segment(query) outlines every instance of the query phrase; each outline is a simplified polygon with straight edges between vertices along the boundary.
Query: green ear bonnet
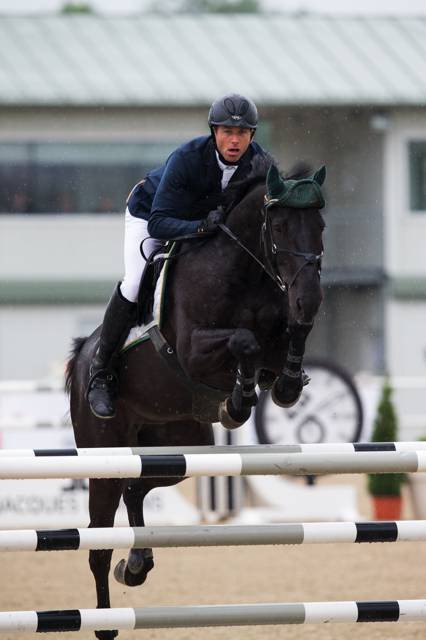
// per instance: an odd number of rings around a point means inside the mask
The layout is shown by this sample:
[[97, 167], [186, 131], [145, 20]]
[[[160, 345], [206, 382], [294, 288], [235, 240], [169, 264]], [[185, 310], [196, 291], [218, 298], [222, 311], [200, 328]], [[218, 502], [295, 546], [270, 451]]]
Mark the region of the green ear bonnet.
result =
[[291, 208], [313, 208], [320, 209], [325, 206], [325, 201], [321, 190], [321, 186], [325, 179], [326, 173], [326, 169], [324, 165], [310, 178], [298, 180], [294, 179], [290, 179], [286, 180], [281, 177], [276, 166], [272, 165], [268, 171], [266, 183], [267, 189], [267, 194], [265, 198], [265, 207], [275, 204]]

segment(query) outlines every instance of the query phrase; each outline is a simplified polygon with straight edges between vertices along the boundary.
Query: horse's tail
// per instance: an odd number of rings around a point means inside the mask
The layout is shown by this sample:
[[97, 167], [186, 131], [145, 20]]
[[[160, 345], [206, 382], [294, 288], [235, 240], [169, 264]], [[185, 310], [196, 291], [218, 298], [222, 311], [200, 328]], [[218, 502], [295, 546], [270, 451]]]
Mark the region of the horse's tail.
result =
[[71, 384], [76, 361], [78, 356], [82, 349], [88, 337], [79, 337], [75, 339], [74, 337], [71, 352], [71, 356], [66, 365], [65, 374], [65, 389], [67, 393], [70, 393]]

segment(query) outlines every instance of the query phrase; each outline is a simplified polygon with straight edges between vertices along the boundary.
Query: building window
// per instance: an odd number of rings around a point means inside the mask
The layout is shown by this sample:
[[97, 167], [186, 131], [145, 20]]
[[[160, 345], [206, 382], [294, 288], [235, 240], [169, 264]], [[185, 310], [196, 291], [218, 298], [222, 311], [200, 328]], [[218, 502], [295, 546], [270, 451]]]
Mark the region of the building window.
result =
[[408, 146], [409, 158], [410, 199], [410, 209], [413, 211], [419, 211], [426, 212], [426, 141], [411, 141]]
[[107, 143], [103, 142], [79, 143], [0, 143], [0, 213], [110, 213], [123, 212], [126, 198], [132, 187], [151, 169], [162, 164], [170, 153], [178, 146], [179, 141], [156, 143]]

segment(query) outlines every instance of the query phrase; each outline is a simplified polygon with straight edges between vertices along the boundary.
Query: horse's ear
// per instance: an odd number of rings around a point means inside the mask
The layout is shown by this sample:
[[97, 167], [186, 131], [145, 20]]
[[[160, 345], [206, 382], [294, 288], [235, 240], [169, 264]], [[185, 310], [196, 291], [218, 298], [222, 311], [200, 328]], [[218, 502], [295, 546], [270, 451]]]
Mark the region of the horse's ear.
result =
[[326, 168], [324, 164], [314, 175], [312, 179], [320, 185], [324, 183], [326, 175]]
[[279, 196], [283, 191], [283, 181], [276, 166], [272, 164], [269, 168], [267, 175], [266, 183], [268, 195], [271, 197]]

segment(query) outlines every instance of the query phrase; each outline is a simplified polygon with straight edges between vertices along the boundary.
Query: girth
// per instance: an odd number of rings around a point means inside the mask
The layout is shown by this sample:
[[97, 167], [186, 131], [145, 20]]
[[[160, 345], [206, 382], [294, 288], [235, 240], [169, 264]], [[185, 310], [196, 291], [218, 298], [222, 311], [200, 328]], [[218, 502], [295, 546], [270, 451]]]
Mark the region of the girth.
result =
[[173, 347], [168, 343], [158, 325], [154, 325], [149, 328], [148, 333], [151, 341], [157, 352], [170, 369], [176, 374], [180, 381], [192, 395], [192, 413], [195, 419], [205, 422], [214, 422], [218, 421], [218, 411], [219, 405], [229, 394], [229, 393], [192, 380], [181, 365]]

